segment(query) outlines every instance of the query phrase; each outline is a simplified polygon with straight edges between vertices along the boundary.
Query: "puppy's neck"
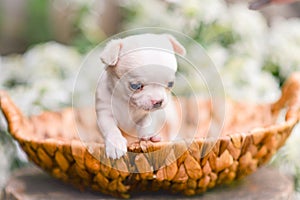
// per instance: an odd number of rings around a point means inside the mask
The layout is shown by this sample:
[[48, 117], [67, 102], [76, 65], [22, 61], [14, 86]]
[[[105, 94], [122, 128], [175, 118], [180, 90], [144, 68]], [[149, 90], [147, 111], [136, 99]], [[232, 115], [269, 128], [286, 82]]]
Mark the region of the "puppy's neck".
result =
[[131, 108], [130, 108], [132, 112], [131, 115], [132, 119], [137, 123], [138, 123], [143, 120], [143, 119], [149, 115], [149, 111], [146, 111], [141, 109], [137, 109], [131, 106]]

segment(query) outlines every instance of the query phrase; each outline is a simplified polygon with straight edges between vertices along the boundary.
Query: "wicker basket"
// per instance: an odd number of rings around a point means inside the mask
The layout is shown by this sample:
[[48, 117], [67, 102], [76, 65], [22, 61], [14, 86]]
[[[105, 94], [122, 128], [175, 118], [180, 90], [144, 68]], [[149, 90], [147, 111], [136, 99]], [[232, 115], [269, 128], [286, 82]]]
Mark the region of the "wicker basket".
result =
[[[244, 103], [231, 102], [230, 110], [226, 119], [224, 132], [209, 152], [203, 153], [211, 144], [211, 140], [197, 139], [187, 146], [185, 141], [172, 143], [164, 142], [155, 143], [143, 141], [128, 146], [128, 152], [135, 152], [135, 154], [125, 156], [118, 160], [110, 160], [105, 157], [103, 142], [95, 142], [91, 144], [98, 157], [105, 162], [100, 162], [92, 155], [88, 151], [78, 138], [75, 128], [74, 117], [80, 118], [81, 128], [86, 128], [87, 132], [92, 132], [95, 127], [90, 122], [87, 112], [75, 111], [75, 117], [72, 109], [66, 109], [60, 112], [45, 112], [38, 116], [24, 117], [5, 92], [0, 92], [0, 107], [8, 123], [9, 132], [19, 143], [28, 156], [30, 160], [56, 178], [69, 183], [80, 189], [89, 188], [93, 190], [119, 197], [127, 198], [136, 191], [142, 191], [146, 190], [155, 191], [162, 189], [177, 193], [182, 193], [186, 195], [194, 195], [205, 191], [219, 184], [232, 182], [251, 173], [271, 158], [278, 148], [282, 146], [300, 117], [300, 73], [295, 73], [288, 79], [283, 88], [281, 97], [276, 103], [259, 105]], [[284, 122], [277, 122], [278, 112], [286, 107], [286, 116]], [[166, 162], [175, 158], [174, 162], [168, 163], [167, 166], [152, 170], [156, 162]], [[188, 120], [193, 119], [192, 108], [187, 108], [187, 115], [183, 117]], [[210, 112], [206, 102], [198, 102], [204, 112]], [[162, 148], [166, 149], [158, 154], [147, 154], [147, 152], [154, 152]], [[130, 171], [137, 171], [143, 173], [134, 173]]]

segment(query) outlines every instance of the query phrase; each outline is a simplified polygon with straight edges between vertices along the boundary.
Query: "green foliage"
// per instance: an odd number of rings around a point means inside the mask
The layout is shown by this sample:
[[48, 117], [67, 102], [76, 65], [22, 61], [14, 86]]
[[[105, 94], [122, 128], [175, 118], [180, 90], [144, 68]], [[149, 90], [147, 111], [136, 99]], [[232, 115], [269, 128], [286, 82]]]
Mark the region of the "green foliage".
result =
[[282, 76], [282, 74], [280, 72], [280, 66], [277, 64], [269, 60], [266, 60], [263, 67], [261, 68], [265, 71], [269, 72], [275, 77], [279, 80], [280, 86], [282, 86], [286, 78], [287, 77]]
[[49, 5], [51, 1], [35, 0], [28, 0], [27, 3], [28, 24], [26, 25], [25, 34], [27, 42], [30, 45], [48, 41], [52, 39], [54, 37], [53, 36], [51, 32], [51, 27], [49, 19]]
[[74, 46], [78, 51], [78, 52], [84, 54], [88, 52], [95, 47], [95, 44], [93, 43], [89, 40], [82, 34], [77, 34], [79, 35], [76, 35], [73, 39], [71, 43], [73, 47]]
[[89, 10], [88, 6], [83, 6], [79, 8], [76, 14], [75, 20], [73, 21], [73, 25], [74, 29], [73, 36], [71, 43], [71, 45], [75, 47], [79, 52], [83, 54], [88, 52], [90, 50], [96, 45], [86, 38], [82, 31], [80, 27], [81, 21], [85, 15], [89, 12]]
[[136, 4], [130, 7], [125, 6], [121, 8], [123, 9], [119, 10], [121, 11], [121, 15], [123, 16], [123, 21], [133, 21], [139, 14], [139, 10], [140, 10], [138, 5]]
[[200, 22], [191, 36], [194, 39], [205, 47], [206, 47], [214, 43], [218, 43], [222, 45], [223, 47], [227, 48], [231, 45], [239, 40], [238, 36], [231, 30], [219, 23], [215, 22], [208, 24], [204, 22]]

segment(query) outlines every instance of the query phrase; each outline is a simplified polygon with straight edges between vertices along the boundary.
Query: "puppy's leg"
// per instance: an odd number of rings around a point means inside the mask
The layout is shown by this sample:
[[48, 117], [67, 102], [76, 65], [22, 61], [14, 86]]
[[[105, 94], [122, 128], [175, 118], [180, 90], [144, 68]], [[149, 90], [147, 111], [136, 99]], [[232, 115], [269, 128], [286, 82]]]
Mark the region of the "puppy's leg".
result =
[[121, 132], [117, 126], [113, 117], [112, 118], [112, 113], [103, 111], [102, 112], [98, 112], [98, 116], [99, 116], [101, 120], [98, 120], [98, 125], [102, 134], [104, 138], [105, 142], [106, 153], [107, 157], [114, 159], [118, 159], [127, 153], [127, 140], [123, 137]]

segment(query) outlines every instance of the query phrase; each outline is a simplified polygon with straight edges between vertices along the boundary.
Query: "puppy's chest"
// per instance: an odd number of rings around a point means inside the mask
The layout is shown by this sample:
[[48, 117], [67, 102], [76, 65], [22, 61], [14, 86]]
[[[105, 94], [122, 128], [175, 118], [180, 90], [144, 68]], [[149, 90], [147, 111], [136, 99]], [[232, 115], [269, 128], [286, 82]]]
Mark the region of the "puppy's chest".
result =
[[139, 122], [139, 120], [143, 117], [139, 115], [135, 111], [130, 109], [130, 107], [121, 103], [120, 103], [116, 106], [119, 107], [115, 110], [114, 115], [117, 122], [118, 127], [124, 131], [125, 132], [133, 134], [137, 134], [137, 129]]

